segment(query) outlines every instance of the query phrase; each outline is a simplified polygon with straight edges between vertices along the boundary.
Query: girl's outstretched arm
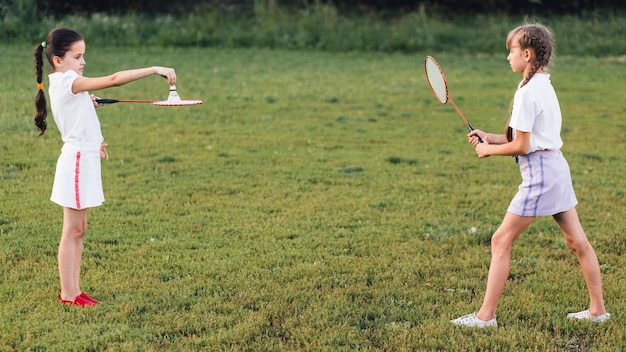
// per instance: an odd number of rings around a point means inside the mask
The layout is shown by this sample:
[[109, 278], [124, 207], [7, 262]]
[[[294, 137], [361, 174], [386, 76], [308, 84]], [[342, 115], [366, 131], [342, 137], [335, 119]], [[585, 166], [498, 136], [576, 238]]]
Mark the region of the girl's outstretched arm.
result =
[[155, 66], [150, 67], [120, 71], [107, 76], [91, 78], [87, 77], [80, 77], [75, 80], [72, 87], [72, 92], [76, 94], [83, 91], [90, 91], [103, 89], [123, 85], [151, 75], [157, 74], [163, 77], [168, 81], [169, 85], [175, 85], [176, 81], [176, 74], [174, 69], [165, 67]]

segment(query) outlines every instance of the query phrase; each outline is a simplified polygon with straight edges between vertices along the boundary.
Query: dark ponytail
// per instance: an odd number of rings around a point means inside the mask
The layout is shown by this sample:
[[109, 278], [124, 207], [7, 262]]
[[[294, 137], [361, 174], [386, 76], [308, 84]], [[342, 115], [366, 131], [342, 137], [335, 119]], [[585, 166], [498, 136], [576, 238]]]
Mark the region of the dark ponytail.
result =
[[35, 101], [37, 111], [34, 120], [37, 127], [40, 132], [39, 135], [43, 135], [47, 127], [46, 119], [47, 115], [47, 110], [45, 94], [43, 88], [43, 59], [44, 53], [50, 65], [54, 69], [53, 57], [57, 56], [62, 58], [70, 48], [72, 44], [78, 41], [84, 40], [82, 34], [72, 29], [60, 27], [53, 30], [49, 33], [45, 41], [36, 46], [34, 50], [34, 59], [36, 76], [38, 85], [37, 86], [38, 90]]
[[45, 94], [43, 90], [43, 52], [45, 49], [45, 42], [43, 42], [36, 46], [34, 50], [34, 55], [35, 69], [38, 86], [37, 85], [38, 91], [35, 100], [36, 112], [35, 119], [34, 117], [35, 124], [40, 132], [39, 136], [43, 135], [47, 127], [46, 119], [47, 115], [47, 107]]

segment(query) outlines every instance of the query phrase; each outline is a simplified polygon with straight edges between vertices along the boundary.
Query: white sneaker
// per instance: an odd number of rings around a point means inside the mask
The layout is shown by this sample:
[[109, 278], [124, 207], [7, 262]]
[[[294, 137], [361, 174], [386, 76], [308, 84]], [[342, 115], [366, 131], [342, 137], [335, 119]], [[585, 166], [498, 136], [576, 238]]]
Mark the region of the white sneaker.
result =
[[458, 318], [450, 321], [453, 325], [457, 326], [474, 327], [483, 328], [488, 327], [492, 327], [497, 328], [497, 324], [496, 317], [490, 320], [486, 321], [481, 320], [477, 315], [475, 311], [474, 313], [468, 314]]
[[592, 316], [589, 311], [590, 310], [586, 310], [580, 312], [567, 314], [567, 318], [571, 319], [584, 320], [588, 320], [594, 323], [599, 323], [604, 322], [610, 319], [611, 315], [610, 313], [606, 313], [602, 315], [596, 316]]

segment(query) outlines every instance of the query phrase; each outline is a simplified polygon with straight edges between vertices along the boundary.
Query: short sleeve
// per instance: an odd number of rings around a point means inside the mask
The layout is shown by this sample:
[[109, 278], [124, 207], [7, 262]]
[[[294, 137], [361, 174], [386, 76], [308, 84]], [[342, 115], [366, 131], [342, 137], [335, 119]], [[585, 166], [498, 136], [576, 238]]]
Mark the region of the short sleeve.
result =
[[518, 90], [515, 94], [512, 112], [511, 116], [510, 127], [525, 132], [531, 132], [536, 118], [540, 113], [538, 106], [529, 94], [525, 94], [525, 90]]

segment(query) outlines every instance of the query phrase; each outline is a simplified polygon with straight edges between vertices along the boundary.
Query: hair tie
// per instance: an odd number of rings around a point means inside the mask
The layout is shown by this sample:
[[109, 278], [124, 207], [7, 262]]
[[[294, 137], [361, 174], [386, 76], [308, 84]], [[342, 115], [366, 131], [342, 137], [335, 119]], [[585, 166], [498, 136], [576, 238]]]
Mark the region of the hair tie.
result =
[[42, 48], [44, 48], [45, 50], [46, 46], [46, 42], [44, 41], [42, 42], [41, 43]]
[[39, 90], [43, 90], [43, 83], [38, 83], [37, 88]]

